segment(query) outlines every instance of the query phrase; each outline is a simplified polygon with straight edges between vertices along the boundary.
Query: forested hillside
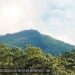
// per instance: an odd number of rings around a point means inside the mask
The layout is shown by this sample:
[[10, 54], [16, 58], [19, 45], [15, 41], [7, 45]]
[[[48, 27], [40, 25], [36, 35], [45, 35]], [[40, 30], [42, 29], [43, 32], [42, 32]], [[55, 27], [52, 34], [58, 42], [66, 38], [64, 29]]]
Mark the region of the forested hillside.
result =
[[24, 45], [29, 44], [30, 44], [36, 47], [41, 47], [39, 48], [43, 49], [43, 51], [47, 53], [51, 53], [52, 55], [56, 55], [57, 53], [61, 53], [62, 54], [66, 51], [68, 51], [72, 49], [75, 49], [75, 46], [65, 43], [61, 41], [55, 39], [47, 35], [44, 35], [39, 32], [36, 30], [26, 30], [24, 31], [12, 34], [8, 34], [3, 36], [0, 36], [0, 42], [5, 43], [9, 46], [11, 47], [15, 47], [13, 46], [18, 47], [24, 48], [23, 47]]
[[47, 53], [44, 53], [42, 49], [29, 45], [24, 46], [24, 48], [18, 48], [16, 47], [12, 48], [8, 47], [4, 44], [0, 44], [0, 68], [19, 68], [23, 69], [21, 68], [36, 69], [44, 69], [46, 70], [47, 69], [51, 71], [47, 73], [37, 73], [39, 72], [33, 73], [0, 73], [0, 75], [75, 75], [75, 50], [73, 50], [69, 52], [65, 52], [65, 54], [63, 55], [59, 55], [59, 54], [55, 57], [54, 58], [51, 54]]

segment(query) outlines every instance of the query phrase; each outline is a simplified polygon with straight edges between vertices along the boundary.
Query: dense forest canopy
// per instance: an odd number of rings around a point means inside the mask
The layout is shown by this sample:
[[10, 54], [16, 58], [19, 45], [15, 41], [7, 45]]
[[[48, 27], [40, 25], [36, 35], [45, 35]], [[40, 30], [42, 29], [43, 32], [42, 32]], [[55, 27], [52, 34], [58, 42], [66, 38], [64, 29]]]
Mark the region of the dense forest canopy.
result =
[[[22, 48], [13, 47], [13, 48], [8, 47], [4, 44], [0, 43], [0, 68], [25, 68], [32, 69], [30, 68], [37, 69], [41, 69], [41, 68], [45, 69], [49, 69], [50, 71], [49, 73], [45, 73], [45, 75], [75, 75], [75, 50], [69, 51], [71, 52], [66, 52], [62, 55], [59, 54], [55, 57], [48, 53], [44, 53], [42, 49], [29, 45], [26, 45]], [[41, 75], [41, 73], [1, 73], [1, 75]]]

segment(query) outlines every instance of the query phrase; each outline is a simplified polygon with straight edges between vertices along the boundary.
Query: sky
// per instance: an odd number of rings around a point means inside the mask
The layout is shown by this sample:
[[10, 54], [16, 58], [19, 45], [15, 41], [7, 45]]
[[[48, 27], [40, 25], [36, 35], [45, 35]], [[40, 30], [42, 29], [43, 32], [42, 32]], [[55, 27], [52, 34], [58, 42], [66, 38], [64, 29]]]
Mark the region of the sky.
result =
[[74, 44], [75, 46], [75, 0], [0, 0], [0, 35], [3, 35], [9, 33], [13, 33], [24, 30], [33, 29], [40, 31], [41, 33], [49, 35], [55, 38], [63, 41], [67, 43]]

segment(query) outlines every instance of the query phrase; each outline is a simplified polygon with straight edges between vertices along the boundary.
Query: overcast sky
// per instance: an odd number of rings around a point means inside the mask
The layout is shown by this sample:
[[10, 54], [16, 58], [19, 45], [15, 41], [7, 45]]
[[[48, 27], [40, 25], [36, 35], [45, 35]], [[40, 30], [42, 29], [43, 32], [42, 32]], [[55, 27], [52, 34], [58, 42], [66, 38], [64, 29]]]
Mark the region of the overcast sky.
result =
[[0, 35], [3, 35], [7, 33], [12, 33], [17, 32], [22, 30], [33, 29], [39, 30], [42, 33], [47, 34], [56, 38], [60, 40], [62, 40], [68, 43], [75, 44], [75, 0], [0, 0]]

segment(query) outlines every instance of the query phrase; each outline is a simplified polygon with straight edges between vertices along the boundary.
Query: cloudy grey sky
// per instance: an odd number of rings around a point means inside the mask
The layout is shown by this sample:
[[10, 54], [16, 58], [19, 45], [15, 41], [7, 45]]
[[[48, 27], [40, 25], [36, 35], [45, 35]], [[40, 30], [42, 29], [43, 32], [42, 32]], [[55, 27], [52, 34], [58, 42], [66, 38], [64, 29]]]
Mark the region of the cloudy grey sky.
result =
[[56, 38], [60, 40], [62, 40], [68, 43], [75, 44], [75, 0], [0, 0], [0, 35], [3, 35], [7, 33], [12, 33], [17, 32], [22, 30], [33, 29], [39, 30], [42, 33], [47, 34]]

